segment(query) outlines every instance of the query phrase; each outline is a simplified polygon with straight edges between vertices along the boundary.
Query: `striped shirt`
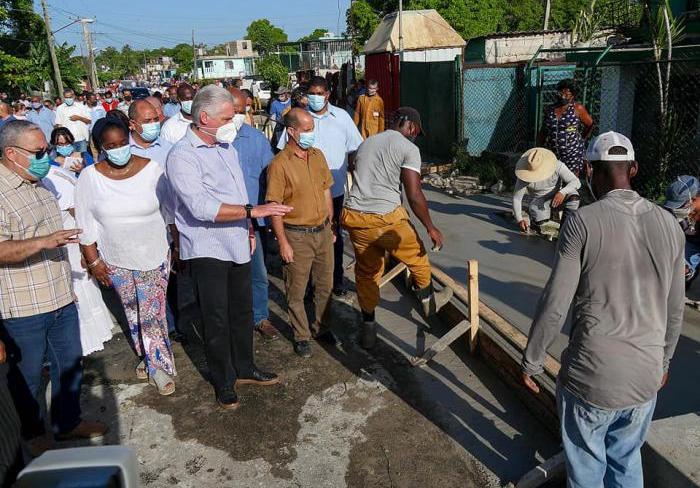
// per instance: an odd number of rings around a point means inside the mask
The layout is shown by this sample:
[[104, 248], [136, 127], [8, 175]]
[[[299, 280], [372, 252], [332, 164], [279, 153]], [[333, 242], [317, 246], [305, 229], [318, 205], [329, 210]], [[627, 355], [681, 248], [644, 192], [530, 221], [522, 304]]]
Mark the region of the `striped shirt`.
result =
[[180, 255], [182, 259], [204, 258], [205, 257], [242, 264], [250, 262], [250, 246], [248, 238], [248, 223], [246, 218], [235, 222], [214, 222], [222, 204], [243, 205], [249, 203], [244, 177], [235, 148], [230, 144], [207, 145], [189, 127], [184, 137], [174, 145], [168, 156], [166, 167], [167, 178], [176, 197], [175, 222], [180, 234]]
[[[71, 272], [66, 249], [65, 248], [43, 250], [20, 263], [12, 264], [0, 264], [0, 317], [5, 318], [20, 318], [54, 311], [73, 302], [71, 279]], [[43, 236], [62, 230], [62, 220], [57, 201], [51, 192], [42, 186], [25, 180], [0, 164], [0, 241], [22, 240]]]

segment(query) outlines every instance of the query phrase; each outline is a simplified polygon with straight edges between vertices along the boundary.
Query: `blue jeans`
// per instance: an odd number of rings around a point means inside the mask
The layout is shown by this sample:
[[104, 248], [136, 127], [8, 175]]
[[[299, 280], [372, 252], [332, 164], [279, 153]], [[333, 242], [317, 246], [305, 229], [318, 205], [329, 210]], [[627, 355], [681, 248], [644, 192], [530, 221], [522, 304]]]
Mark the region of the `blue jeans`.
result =
[[695, 275], [700, 264], [700, 246], [690, 242], [686, 241], [685, 248], [685, 258], [686, 264], [690, 271], [687, 275], [687, 279], [691, 278]]
[[644, 483], [640, 450], [648, 432], [657, 398], [639, 406], [618, 410], [608, 410], [595, 407], [579, 399], [562, 387], [557, 386], [557, 400], [563, 444], [566, 457], [567, 483], [568, 488], [643, 488]]
[[255, 234], [256, 238], [256, 248], [251, 260], [252, 270], [253, 309], [253, 317], [255, 326], [259, 325], [261, 321], [269, 318], [268, 297], [268, 278], [260, 232], [256, 230]]
[[44, 433], [44, 423], [40, 407], [40, 389], [42, 381], [42, 371], [45, 361], [50, 361], [51, 394], [51, 420], [53, 431], [58, 434], [69, 432], [79, 424], [81, 419], [80, 392], [83, 371], [81, 361], [82, 355], [77, 307], [72, 303], [55, 311], [27, 317], [2, 320], [2, 337], [6, 344], [9, 362], [11, 367], [8, 380], [17, 411], [21, 417], [23, 435], [28, 439]]

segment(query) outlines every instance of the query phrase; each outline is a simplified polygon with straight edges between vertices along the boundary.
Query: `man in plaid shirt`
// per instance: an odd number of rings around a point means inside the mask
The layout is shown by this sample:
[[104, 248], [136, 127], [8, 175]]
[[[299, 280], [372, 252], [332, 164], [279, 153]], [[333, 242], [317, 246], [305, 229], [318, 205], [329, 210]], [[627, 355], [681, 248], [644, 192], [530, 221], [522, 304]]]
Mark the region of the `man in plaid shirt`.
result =
[[104, 424], [82, 420], [79, 400], [82, 372], [78, 317], [72, 291], [71, 276], [65, 245], [77, 245], [79, 229], [62, 230], [62, 221], [58, 205], [52, 194], [39, 183], [47, 173], [49, 166], [45, 136], [38, 126], [27, 121], [14, 121], [4, 125], [0, 131], [0, 338], [5, 344], [10, 365], [9, 387], [22, 423], [22, 434], [37, 451], [50, 447], [52, 441], [44, 433], [42, 415], [39, 402], [42, 370], [45, 360], [51, 364], [52, 406], [51, 422], [56, 439], [84, 438], [100, 436], [107, 430]]

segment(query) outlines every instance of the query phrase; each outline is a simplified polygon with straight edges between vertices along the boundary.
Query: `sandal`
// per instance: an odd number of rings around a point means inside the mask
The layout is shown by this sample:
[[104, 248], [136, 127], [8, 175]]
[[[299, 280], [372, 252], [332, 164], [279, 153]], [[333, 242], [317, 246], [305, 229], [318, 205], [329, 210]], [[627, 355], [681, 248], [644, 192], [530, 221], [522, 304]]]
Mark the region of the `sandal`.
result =
[[137, 379], [142, 380], [147, 380], [148, 378], [148, 373], [147, 368], [143, 359], [142, 359], [135, 369], [135, 371]]
[[163, 396], [168, 396], [175, 392], [175, 384], [172, 378], [168, 374], [161, 370], [156, 370], [156, 374], [149, 377], [149, 384], [155, 385], [158, 390], [158, 393]]

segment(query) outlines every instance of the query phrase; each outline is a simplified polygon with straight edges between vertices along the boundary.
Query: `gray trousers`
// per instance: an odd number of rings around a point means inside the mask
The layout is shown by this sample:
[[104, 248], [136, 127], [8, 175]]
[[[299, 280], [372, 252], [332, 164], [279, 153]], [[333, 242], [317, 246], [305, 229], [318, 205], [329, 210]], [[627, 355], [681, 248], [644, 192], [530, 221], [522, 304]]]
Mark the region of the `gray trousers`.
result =
[[[551, 206], [553, 198], [558, 191], [558, 189], [554, 189], [546, 195], [532, 199], [529, 204], [529, 213], [533, 222], [544, 222], [542, 221], [550, 220], [552, 208]], [[568, 195], [567, 195], [562, 206], [565, 212], [572, 212], [578, 209], [580, 203], [578, 191], [575, 191]]]

